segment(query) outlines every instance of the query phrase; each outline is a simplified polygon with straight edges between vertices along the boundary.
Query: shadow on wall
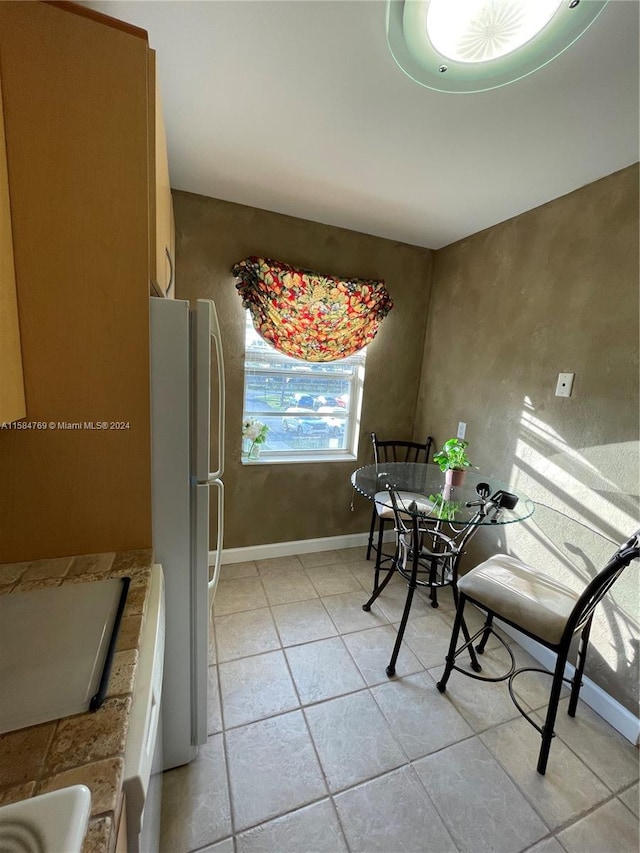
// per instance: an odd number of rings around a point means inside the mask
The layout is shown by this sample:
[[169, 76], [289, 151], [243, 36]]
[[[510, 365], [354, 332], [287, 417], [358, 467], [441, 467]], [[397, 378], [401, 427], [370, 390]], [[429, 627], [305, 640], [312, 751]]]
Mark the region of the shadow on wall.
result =
[[[575, 450], [551, 426], [540, 419], [529, 399], [525, 399], [509, 484], [524, 491], [537, 503], [535, 513], [527, 523], [505, 527], [503, 548], [569, 586], [581, 590], [606, 563], [617, 547], [638, 528], [638, 441]], [[636, 714], [638, 694], [638, 640], [640, 617], [637, 565], [632, 562], [598, 608], [592, 629], [586, 674]]]

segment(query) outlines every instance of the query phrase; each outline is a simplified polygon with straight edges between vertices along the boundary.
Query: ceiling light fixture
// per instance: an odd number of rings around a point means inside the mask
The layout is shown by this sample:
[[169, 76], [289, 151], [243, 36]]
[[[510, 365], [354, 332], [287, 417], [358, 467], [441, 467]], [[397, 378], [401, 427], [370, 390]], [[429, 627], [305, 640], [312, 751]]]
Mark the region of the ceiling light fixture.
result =
[[607, 4], [608, 0], [387, 0], [387, 39], [392, 55], [402, 70], [417, 83], [437, 91], [457, 93], [474, 93], [497, 88], [520, 79], [541, 68], [559, 55], [578, 39], [595, 20]]

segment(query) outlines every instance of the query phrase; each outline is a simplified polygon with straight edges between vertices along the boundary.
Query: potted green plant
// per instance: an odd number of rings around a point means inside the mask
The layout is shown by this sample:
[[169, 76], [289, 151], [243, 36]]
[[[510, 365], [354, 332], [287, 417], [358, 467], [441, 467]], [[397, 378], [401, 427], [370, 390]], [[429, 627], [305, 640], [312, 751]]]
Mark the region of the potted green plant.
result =
[[448, 486], [461, 486], [464, 480], [465, 470], [473, 465], [467, 456], [466, 452], [469, 442], [463, 439], [455, 438], [451, 438], [445, 442], [441, 450], [433, 456], [434, 462], [439, 465], [441, 471], [445, 472], [445, 481]]

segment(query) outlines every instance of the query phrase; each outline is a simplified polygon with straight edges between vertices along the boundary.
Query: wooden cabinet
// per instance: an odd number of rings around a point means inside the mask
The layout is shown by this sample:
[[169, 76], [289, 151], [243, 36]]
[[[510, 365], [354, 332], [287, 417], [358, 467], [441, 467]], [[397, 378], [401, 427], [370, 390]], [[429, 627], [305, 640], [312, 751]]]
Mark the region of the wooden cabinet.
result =
[[0, 424], [12, 422], [24, 417], [26, 413], [15, 277], [9, 189], [8, 180], [2, 99], [1, 76], [0, 78]]
[[173, 297], [175, 286], [175, 230], [168, 164], [166, 137], [157, 75], [155, 51], [149, 49], [149, 159], [151, 176], [149, 184], [150, 190], [150, 238], [149, 242], [150, 252], [151, 290], [153, 295]]
[[71, 4], [0, 2], [0, 73], [3, 91], [7, 161], [17, 296], [28, 428], [0, 430], [0, 478], [3, 494], [0, 528], [0, 563], [67, 555], [151, 548], [150, 398], [149, 381], [149, 257], [148, 40], [145, 32]]

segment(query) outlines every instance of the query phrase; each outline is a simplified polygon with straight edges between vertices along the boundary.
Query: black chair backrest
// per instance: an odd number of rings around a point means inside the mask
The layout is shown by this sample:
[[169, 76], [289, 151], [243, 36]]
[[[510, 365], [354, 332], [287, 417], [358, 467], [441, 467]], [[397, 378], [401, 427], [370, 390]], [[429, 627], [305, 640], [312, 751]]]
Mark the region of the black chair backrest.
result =
[[[391, 500], [395, 523], [394, 526], [396, 531], [402, 535], [410, 534], [412, 521], [410, 516], [406, 515], [408, 508], [401, 499], [397, 489], [392, 484], [386, 484], [386, 488], [389, 494]], [[404, 512], [404, 519], [402, 514]]]
[[388, 440], [382, 441], [378, 439], [376, 433], [372, 431], [371, 435], [373, 446], [375, 464], [382, 462], [428, 463], [433, 443], [433, 437], [428, 435], [424, 443], [400, 440]]
[[444, 586], [451, 582], [451, 573], [455, 571], [455, 559], [457, 552], [455, 540], [433, 525], [425, 525], [425, 521], [412, 515], [412, 501], [407, 502], [393, 485], [388, 484], [386, 487], [389, 493], [394, 513], [394, 526], [397, 536], [396, 542], [397, 548], [395, 562], [396, 569], [408, 579], [407, 570], [409, 559], [413, 551], [414, 543], [418, 542], [418, 565], [422, 572], [429, 571], [429, 585]]
[[614, 554], [603, 569], [590, 581], [580, 596], [573, 609], [566, 626], [563, 639], [567, 639], [584, 626], [592, 616], [597, 605], [611, 588], [623, 571], [632, 561], [640, 556], [640, 529], [638, 529]]

